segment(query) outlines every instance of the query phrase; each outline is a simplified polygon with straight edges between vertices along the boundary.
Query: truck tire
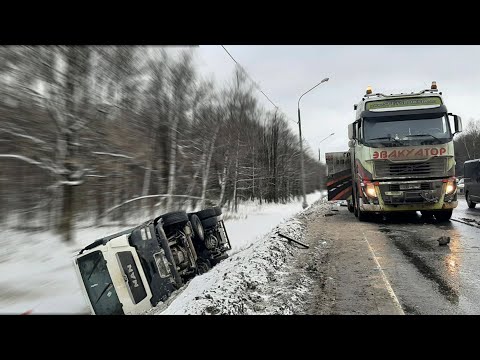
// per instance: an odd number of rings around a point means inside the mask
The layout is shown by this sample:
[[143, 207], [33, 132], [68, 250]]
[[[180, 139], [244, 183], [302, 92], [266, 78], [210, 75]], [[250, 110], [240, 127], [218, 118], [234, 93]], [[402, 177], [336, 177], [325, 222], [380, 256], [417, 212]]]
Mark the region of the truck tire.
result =
[[202, 220], [216, 216], [216, 212], [214, 208], [209, 208], [197, 212], [196, 214], [200, 220]]
[[433, 211], [423, 210], [421, 212], [423, 218], [429, 219], [433, 217], [434, 215]]
[[470, 200], [469, 194], [467, 192], [466, 197], [466, 199], [468, 207], [472, 209], [476, 207], [476, 203]]
[[452, 215], [453, 211], [454, 210], [450, 209], [448, 210], [443, 210], [435, 212], [435, 218], [436, 218], [438, 222], [445, 222], [449, 221]]
[[356, 193], [355, 189], [353, 189], [352, 196], [352, 200], [353, 212], [356, 218], [357, 217], [358, 219], [358, 215], [357, 202]]
[[197, 261], [197, 271], [199, 275], [200, 275], [207, 272], [211, 269], [212, 266], [209, 260], [207, 259], [202, 258], [198, 258]]
[[352, 202], [347, 202], [347, 208], [350, 213], [353, 213], [354, 211], [354, 206]]
[[201, 223], [204, 229], [208, 229], [213, 227], [217, 225], [218, 221], [216, 216], [215, 216], [208, 218], [201, 221]]
[[221, 255], [211, 260], [212, 267], [216, 265], [222, 261], [229, 257], [229, 256], [226, 252]]
[[191, 223], [195, 239], [203, 243], [205, 238], [204, 233], [204, 229], [200, 220], [197, 215], [193, 214], [190, 217], [190, 223]]
[[359, 206], [360, 206], [360, 202], [357, 195], [356, 200], [356, 213], [355, 215], [357, 216], [358, 220], [363, 222], [368, 220], [368, 214], [362, 211]]
[[363, 222], [368, 221], [369, 217], [369, 215], [368, 213], [363, 211], [359, 208], [358, 211], [358, 220]]
[[183, 282], [179, 273], [177, 270], [175, 261], [169, 245], [167, 237], [165, 233], [161, 224], [157, 224], [155, 227], [156, 229], [156, 233], [158, 241], [161, 247], [164, 251], [167, 259], [170, 265], [170, 270], [175, 281], [175, 284], [178, 290], [183, 284]]
[[169, 226], [177, 224], [184, 224], [188, 222], [189, 220], [187, 213], [184, 211], [178, 211], [176, 212], [171, 212], [160, 216], [163, 220], [163, 225], [165, 226]]

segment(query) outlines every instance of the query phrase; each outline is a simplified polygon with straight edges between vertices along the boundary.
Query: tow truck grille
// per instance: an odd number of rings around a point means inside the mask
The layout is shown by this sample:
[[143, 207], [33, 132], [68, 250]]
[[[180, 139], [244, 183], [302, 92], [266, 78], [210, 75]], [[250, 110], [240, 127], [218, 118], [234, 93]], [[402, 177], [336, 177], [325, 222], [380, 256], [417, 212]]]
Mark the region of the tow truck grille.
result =
[[401, 163], [396, 163], [385, 160], [376, 160], [374, 164], [375, 178], [398, 178], [411, 176], [436, 177], [444, 176], [446, 172], [446, 158], [436, 157], [423, 162]]

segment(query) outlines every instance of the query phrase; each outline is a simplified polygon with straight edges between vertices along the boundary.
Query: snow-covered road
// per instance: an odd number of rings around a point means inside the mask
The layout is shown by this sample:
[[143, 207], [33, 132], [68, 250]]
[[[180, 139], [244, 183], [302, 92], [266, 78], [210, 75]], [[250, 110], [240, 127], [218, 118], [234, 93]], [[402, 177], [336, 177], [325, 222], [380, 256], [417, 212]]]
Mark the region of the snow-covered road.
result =
[[[73, 258], [77, 251], [94, 240], [124, 229], [116, 227], [91, 227], [77, 230], [75, 244], [66, 244], [61, 242], [59, 236], [49, 232], [29, 233], [12, 230], [1, 230], [0, 247], [0, 314], [18, 314], [30, 310], [35, 314], [59, 313], [68, 314], [88, 313], [88, 308], [81, 292], [73, 267]], [[231, 258], [248, 259], [248, 253], [254, 251], [254, 246], [248, 247], [256, 243], [273, 228], [302, 210], [300, 201], [296, 201], [288, 204], [252, 204], [241, 207], [235, 218], [227, 218], [225, 222], [232, 246]], [[234, 266], [240, 262], [228, 260], [210, 271], [213, 277], [199, 276], [190, 282], [181, 296], [177, 296], [167, 312], [174, 313], [182, 313], [178, 304], [181, 300], [184, 305], [187, 298], [191, 300], [190, 291], [195, 287], [202, 289], [210, 289], [221, 266]], [[310, 205], [322, 196], [318, 192], [307, 195], [307, 200]], [[297, 231], [295, 225], [291, 224], [286, 231]]]

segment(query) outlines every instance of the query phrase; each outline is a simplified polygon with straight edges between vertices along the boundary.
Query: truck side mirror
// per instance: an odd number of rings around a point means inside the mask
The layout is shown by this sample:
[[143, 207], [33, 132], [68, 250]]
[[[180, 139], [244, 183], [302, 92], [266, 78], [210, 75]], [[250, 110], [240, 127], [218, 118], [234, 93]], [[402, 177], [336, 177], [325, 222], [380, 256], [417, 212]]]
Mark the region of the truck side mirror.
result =
[[454, 115], [454, 119], [455, 133], [463, 132], [462, 131], [463, 129], [461, 117], [457, 115]]
[[353, 123], [348, 125], [348, 136], [350, 140], [356, 139], [356, 131], [355, 123]]
[[451, 114], [453, 113], [448, 113], [449, 116], [453, 116], [454, 120], [454, 126], [455, 130], [454, 134], [462, 132], [463, 129], [461, 117], [457, 115]]

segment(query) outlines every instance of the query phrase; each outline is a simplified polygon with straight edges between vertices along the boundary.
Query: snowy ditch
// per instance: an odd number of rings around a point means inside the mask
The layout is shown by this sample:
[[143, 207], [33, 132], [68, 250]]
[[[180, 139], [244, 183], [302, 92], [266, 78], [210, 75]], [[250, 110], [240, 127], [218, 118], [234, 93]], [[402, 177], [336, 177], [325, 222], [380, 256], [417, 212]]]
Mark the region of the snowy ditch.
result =
[[[166, 314], [181, 313], [252, 313], [260, 311], [267, 303], [272, 301], [257, 290], [284, 270], [282, 266], [295, 251], [302, 251], [273, 234], [280, 229], [286, 235], [301, 241], [303, 228], [299, 220], [290, 218], [301, 211], [301, 202], [296, 201], [286, 204], [250, 204], [242, 205], [236, 214], [225, 213], [227, 219], [225, 222], [232, 246], [230, 257], [205, 274], [198, 276], [176, 292], [166, 303], [156, 308], [156, 312], [162, 312]], [[124, 227], [98, 227], [76, 228], [74, 244], [64, 244], [58, 235], [51, 232], [26, 232], [9, 229], [1, 229], [0, 248], [0, 314], [19, 314], [30, 310], [34, 314], [85, 314], [89, 312], [75, 274], [73, 264], [73, 258], [80, 249], [97, 239], [125, 229]], [[317, 192], [306, 196], [308, 203], [312, 204], [321, 198], [321, 194]], [[308, 212], [309, 208], [299, 214]]]
[[216, 266], [210, 271], [191, 280], [186, 286], [171, 297], [167, 303], [159, 305], [146, 313], [156, 315], [195, 314], [293, 314], [298, 299], [307, 291], [309, 284], [312, 280], [305, 276], [300, 278], [298, 283], [285, 294], [286, 290], [282, 284], [283, 278], [289, 273], [290, 265], [296, 253], [304, 250], [278, 235], [278, 232], [298, 241], [303, 241], [305, 233], [305, 226], [300, 219], [314, 212], [321, 212], [331, 205], [324, 203], [319, 202], [273, 228], [270, 232]]

